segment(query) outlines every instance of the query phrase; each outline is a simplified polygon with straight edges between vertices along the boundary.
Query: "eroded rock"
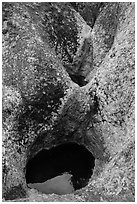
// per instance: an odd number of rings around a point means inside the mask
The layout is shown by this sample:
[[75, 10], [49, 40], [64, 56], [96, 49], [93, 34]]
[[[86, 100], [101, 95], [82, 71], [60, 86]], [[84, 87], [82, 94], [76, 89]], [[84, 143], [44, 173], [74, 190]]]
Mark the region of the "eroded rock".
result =
[[[93, 29], [89, 38], [84, 37], [80, 47], [75, 50], [77, 57], [73, 57], [77, 65], [81, 62], [79, 59], [86, 60], [91, 52], [93, 54], [88, 68], [86, 70], [86, 64], [81, 64], [79, 71], [87, 76], [88, 84], [81, 88], [75, 83], [71, 79], [63, 66], [63, 59], [58, 57], [53, 46], [49, 43], [50, 37], [46, 29], [41, 23], [46, 7], [42, 8], [39, 3], [4, 3], [3, 6], [3, 112], [3, 194], [6, 200], [28, 197], [25, 201], [99, 201], [134, 201], [134, 91], [134, 85], [135, 81], [134, 74], [134, 42], [135, 38], [134, 33], [135, 22], [134, 15], [134, 3], [124, 3], [106, 3], [100, 7], [97, 6], [97, 14], [94, 18], [86, 8], [89, 22], [91, 17], [91, 24]], [[72, 195], [59, 196], [53, 195], [48, 196], [40, 194], [33, 190], [28, 191], [25, 181], [25, 167], [27, 159], [34, 156], [37, 152], [44, 148], [48, 149], [61, 143], [73, 141], [82, 144], [92, 152], [96, 160], [95, 169], [89, 185]], [[61, 14], [65, 4], [58, 4], [48, 3], [49, 7], [47, 13], [53, 8]], [[86, 42], [89, 42], [90, 51], [84, 48]], [[69, 13], [73, 12], [74, 8], [67, 8]], [[77, 32], [72, 32], [77, 40]], [[68, 17], [66, 21], [70, 21]]]
[[[85, 116], [90, 109], [88, 99], [89, 101], [89, 96], [84, 92], [74, 83], [71, 80], [54, 51], [43, 39], [41, 33], [42, 29], [39, 30], [37, 22], [38, 19], [34, 20], [31, 11], [35, 8], [35, 4], [31, 4], [32, 8], [30, 10], [30, 4], [18, 3], [4, 3], [3, 6], [3, 88], [3, 113], [3, 135], [3, 173], [3, 192], [6, 197], [8, 197], [8, 193], [13, 192], [16, 186], [26, 190], [24, 174], [24, 169], [27, 158], [30, 154], [32, 156], [43, 147], [47, 148], [60, 143], [65, 140], [76, 140], [75, 136], [72, 133], [76, 131], [83, 121]], [[81, 138], [83, 136], [79, 135], [77, 139]], [[72, 108], [71, 104], [73, 103], [74, 109]]]

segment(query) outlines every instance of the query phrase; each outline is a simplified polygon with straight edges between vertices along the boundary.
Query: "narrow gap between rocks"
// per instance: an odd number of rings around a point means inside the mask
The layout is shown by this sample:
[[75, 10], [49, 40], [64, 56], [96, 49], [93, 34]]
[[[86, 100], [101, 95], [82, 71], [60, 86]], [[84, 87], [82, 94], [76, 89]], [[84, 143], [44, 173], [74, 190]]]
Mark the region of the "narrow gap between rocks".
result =
[[32, 159], [28, 160], [26, 167], [26, 182], [29, 188], [33, 188], [36, 189], [41, 192], [47, 194], [55, 193], [56, 194], [68, 194], [73, 192], [78, 189], [80, 189], [84, 187], [88, 184], [88, 182], [92, 175], [95, 164], [95, 159], [91, 152], [86, 149], [83, 145], [80, 145], [76, 143], [66, 143], [52, 148], [48, 150], [44, 149], [37, 153]]

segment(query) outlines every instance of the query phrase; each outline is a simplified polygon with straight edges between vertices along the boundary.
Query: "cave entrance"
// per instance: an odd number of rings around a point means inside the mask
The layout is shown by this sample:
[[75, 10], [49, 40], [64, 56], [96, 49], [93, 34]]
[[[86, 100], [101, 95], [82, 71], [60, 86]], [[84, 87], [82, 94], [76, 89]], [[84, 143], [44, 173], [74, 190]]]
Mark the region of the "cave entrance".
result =
[[71, 193], [76, 190], [85, 187], [88, 183], [88, 182], [92, 175], [95, 164], [95, 159], [91, 152], [86, 149], [83, 145], [80, 145], [76, 143], [65, 143], [52, 148], [48, 150], [44, 149], [39, 152], [31, 159], [27, 162], [26, 169], [26, 182], [28, 186], [28, 187], [37, 189], [39, 191], [48, 194], [54, 193], [57, 194], [67, 194]]

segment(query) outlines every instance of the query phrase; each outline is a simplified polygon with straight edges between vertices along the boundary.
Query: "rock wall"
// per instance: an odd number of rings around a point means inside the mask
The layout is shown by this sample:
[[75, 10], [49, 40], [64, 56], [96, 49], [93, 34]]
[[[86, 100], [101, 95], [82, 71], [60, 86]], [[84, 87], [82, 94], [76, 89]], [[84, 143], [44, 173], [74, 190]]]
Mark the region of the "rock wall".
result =
[[[134, 48], [135, 44], [135, 30], [134, 19], [135, 17], [134, 4], [130, 3], [120, 3], [112, 4], [108, 3], [97, 19], [93, 28], [93, 32], [97, 29], [99, 34], [93, 38], [95, 54], [93, 59], [98, 62], [96, 72], [94, 76], [91, 73], [91, 80], [87, 86], [90, 90], [95, 92], [98, 99], [98, 103], [99, 111], [95, 118], [94, 129], [95, 131], [100, 133], [104, 140], [105, 152], [109, 153], [109, 162], [104, 167], [104, 169], [98, 178], [91, 182], [91, 188], [94, 193], [88, 192], [87, 201], [94, 201], [99, 200], [98, 196], [100, 197], [100, 201], [109, 201], [113, 202], [117, 201], [134, 201], [134, 155], [134, 133], [135, 135], [134, 128], [135, 123], [134, 112], [134, 107], [135, 95], [134, 91], [135, 87], [135, 72], [134, 68], [135, 58], [135, 52]], [[102, 35], [102, 33], [108, 33], [110, 37], [113, 32], [113, 41], [109, 40], [112, 45], [107, 47], [108, 44], [106, 40], [108, 34]], [[104, 26], [110, 24], [116, 28], [115, 35], [112, 28], [108, 31], [108, 28]], [[106, 21], [105, 19], [107, 15], [111, 17], [113, 14], [112, 22], [109, 17]], [[113, 22], [115, 16], [119, 17], [115, 21], [115, 25]], [[119, 14], [114, 16], [114, 11]]]
[[[135, 55], [134, 51], [135, 43], [134, 29], [135, 25], [135, 7], [134, 3], [124, 3], [80, 3], [76, 4], [66, 3], [3, 3], [3, 99], [3, 200], [14, 200], [18, 201], [22, 199], [26, 201], [80, 201], [134, 201], [134, 107], [134, 92], [135, 86], [134, 67]], [[26, 161], [43, 148], [50, 148], [59, 144], [70, 141], [74, 141], [78, 143], [83, 144], [92, 152], [96, 160], [96, 164], [94, 173], [88, 186], [71, 195], [60, 196], [50, 195], [51, 196], [43, 195], [27, 188], [25, 180], [25, 171]]]

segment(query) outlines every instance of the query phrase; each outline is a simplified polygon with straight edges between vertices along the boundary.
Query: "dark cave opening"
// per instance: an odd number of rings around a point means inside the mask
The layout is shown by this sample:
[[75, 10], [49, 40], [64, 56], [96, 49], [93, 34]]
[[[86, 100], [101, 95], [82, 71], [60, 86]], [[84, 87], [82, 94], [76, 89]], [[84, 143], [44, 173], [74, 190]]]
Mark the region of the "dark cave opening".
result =
[[80, 189], [86, 186], [93, 173], [93, 171], [95, 164], [95, 159], [91, 152], [86, 149], [83, 145], [78, 145], [80, 144], [69, 142], [71, 143], [67, 143], [59, 145], [48, 150], [44, 149], [43, 149], [35, 155], [32, 159], [28, 160], [26, 167], [26, 182], [28, 186], [28, 187], [37, 189], [37, 190], [47, 194], [53, 193], [58, 194], [66, 194], [71, 193], [76, 190]]

